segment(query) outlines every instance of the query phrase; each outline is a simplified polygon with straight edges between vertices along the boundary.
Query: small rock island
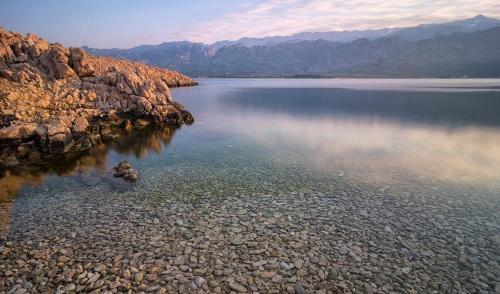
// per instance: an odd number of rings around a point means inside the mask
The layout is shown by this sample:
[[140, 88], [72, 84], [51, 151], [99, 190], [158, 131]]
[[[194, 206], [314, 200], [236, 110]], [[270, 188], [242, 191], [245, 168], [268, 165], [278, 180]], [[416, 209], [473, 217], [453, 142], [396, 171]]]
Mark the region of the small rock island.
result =
[[197, 84], [193, 79], [179, 73], [124, 60], [89, 55], [81, 48], [66, 48], [57, 43], [53, 44], [33, 34], [23, 35], [0, 28], [0, 167], [13, 167], [25, 162], [34, 163], [52, 160], [60, 156], [81, 152], [103, 142], [114, 138], [116, 130], [152, 123], [158, 123], [176, 126], [193, 123], [193, 117], [183, 106], [172, 99], [169, 87], [193, 86]]

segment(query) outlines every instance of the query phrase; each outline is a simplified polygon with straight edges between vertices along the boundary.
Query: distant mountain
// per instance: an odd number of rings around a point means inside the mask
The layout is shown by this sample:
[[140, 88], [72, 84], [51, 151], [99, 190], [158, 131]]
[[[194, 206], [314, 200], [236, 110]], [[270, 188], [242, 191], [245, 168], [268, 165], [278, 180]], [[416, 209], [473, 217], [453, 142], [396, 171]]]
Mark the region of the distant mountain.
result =
[[[255, 40], [267, 40], [264, 45], [247, 46], [240, 43], [221, 46], [187, 42], [173, 42], [150, 46], [141, 46], [129, 49], [85, 49], [94, 54], [124, 58], [177, 70], [192, 76], [237, 77], [298, 76], [349, 76], [392, 77], [457, 77], [466, 76], [481, 77], [500, 76], [500, 20], [479, 16], [469, 19], [440, 24], [422, 25], [416, 27], [400, 29], [390, 29], [356, 32], [360, 34], [371, 34], [370, 37], [357, 38], [351, 41], [331, 41], [324, 38], [314, 39], [320, 34], [345, 33], [342, 40], [355, 37], [344, 32], [315, 33], [296, 34], [313, 40], [296, 39], [283, 42], [264, 38]], [[373, 37], [378, 34], [383, 36]]]
[[438, 35], [430, 39], [415, 41], [407, 41], [397, 37], [387, 37], [374, 40], [361, 39], [348, 43], [331, 42], [322, 40], [310, 41], [304, 41], [296, 43], [283, 43], [271, 46], [258, 46], [248, 47], [237, 45], [221, 48], [210, 61], [210, 70], [205, 74], [211, 76], [346, 76], [387, 77], [453, 77], [470, 76], [481, 77], [500, 76], [500, 26], [483, 31], [471, 33], [456, 33], [449, 35]]
[[401, 28], [390, 33], [386, 36], [398, 36], [404, 40], [415, 41], [427, 39], [439, 34], [450, 34], [458, 32], [476, 32], [488, 29], [493, 27], [500, 26], [500, 19], [491, 18], [481, 15], [479, 15], [472, 18], [462, 20], [436, 24], [423, 24], [415, 27]]
[[434, 24], [423, 24], [415, 27], [397, 28], [387, 28], [375, 30], [334, 31], [326, 32], [305, 32], [287, 36], [278, 36], [258, 38], [244, 38], [234, 41], [222, 41], [212, 44], [212, 47], [219, 49], [223, 47], [237, 44], [249, 47], [254, 46], [263, 46], [274, 45], [279, 43], [290, 42], [311, 41], [320, 39], [337, 42], [351, 42], [358, 39], [365, 38], [373, 40], [378, 38], [390, 36], [398, 36], [405, 40], [417, 41], [430, 38], [438, 34], [449, 34], [457, 32], [471, 32], [484, 30], [496, 26], [500, 26], [500, 20], [480, 15], [472, 18], [456, 21]]
[[179, 42], [167, 42], [157, 45], [144, 45], [128, 49], [97, 49], [86, 47], [82, 47], [87, 51], [95, 55], [114, 57], [137, 61], [152, 65], [168, 68], [175, 68], [183, 72], [189, 72], [194, 75], [199, 75], [203, 73], [193, 72], [194, 68], [202, 70], [204, 65], [215, 55], [216, 51], [213, 47], [207, 46], [202, 43], [196, 43], [185, 41]]
[[211, 46], [217, 49], [227, 46], [238, 45], [249, 47], [256, 46], [264, 46], [275, 45], [280, 43], [305, 41], [324, 40], [338, 42], [351, 42], [357, 39], [365, 38], [374, 39], [386, 36], [398, 30], [386, 28], [385, 29], [373, 30], [342, 31], [322, 32], [305, 32], [296, 34], [289, 36], [278, 36], [258, 38], [250, 38], [246, 37], [235, 41], [220, 41], [212, 44]]

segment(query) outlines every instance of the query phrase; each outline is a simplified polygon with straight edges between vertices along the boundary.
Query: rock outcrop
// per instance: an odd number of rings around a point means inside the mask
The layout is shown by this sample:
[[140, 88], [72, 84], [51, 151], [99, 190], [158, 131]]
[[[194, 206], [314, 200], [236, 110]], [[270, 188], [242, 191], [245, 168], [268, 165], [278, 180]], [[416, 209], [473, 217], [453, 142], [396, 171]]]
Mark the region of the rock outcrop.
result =
[[[103, 140], [113, 139], [113, 128], [133, 125], [136, 120], [177, 125], [193, 123], [192, 115], [180, 104], [172, 100], [169, 87], [191, 86], [197, 84], [192, 79], [179, 73], [128, 61], [104, 57], [93, 57], [80, 48], [66, 48], [59, 44], [52, 44], [32, 34], [26, 36], [13, 32], [8, 32], [0, 28], [0, 166], [16, 165], [20, 158], [29, 157], [50, 157], [69, 152], [77, 152], [87, 149]], [[8, 151], [1, 146], [9, 146]]]
[[127, 160], [120, 162], [118, 165], [113, 168], [115, 177], [120, 177], [130, 182], [136, 182], [139, 176], [138, 171], [134, 168], [132, 166]]

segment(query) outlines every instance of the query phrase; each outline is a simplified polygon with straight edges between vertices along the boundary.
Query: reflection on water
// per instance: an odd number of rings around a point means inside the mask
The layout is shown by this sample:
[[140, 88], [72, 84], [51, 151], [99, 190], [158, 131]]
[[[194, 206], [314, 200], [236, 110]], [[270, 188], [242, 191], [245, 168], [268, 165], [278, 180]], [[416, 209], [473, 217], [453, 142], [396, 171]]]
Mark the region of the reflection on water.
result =
[[378, 185], [400, 185], [407, 182], [416, 185], [428, 184], [435, 181], [443, 181], [450, 184], [475, 185], [491, 188], [498, 187], [495, 179], [500, 177], [500, 114], [500, 96], [495, 89], [500, 84], [498, 80], [425, 80], [385, 80], [381, 81], [361, 80], [275, 80], [202, 80], [200, 88], [180, 89], [175, 92], [198, 118], [197, 133], [231, 134], [232, 138], [240, 138], [267, 150], [288, 150], [298, 158], [270, 157], [276, 162], [294, 162], [300, 159], [302, 168], [311, 168], [321, 173], [341, 174]]
[[332, 164], [358, 179], [381, 185], [393, 185], [416, 178], [446, 181], [452, 183], [494, 184], [499, 175], [500, 155], [500, 130], [481, 127], [470, 127], [458, 129], [437, 129], [423, 125], [408, 126], [386, 121], [379, 121], [325, 118], [301, 120], [293, 116], [276, 113], [270, 116], [262, 115], [257, 117], [253, 116], [254, 122], [250, 125], [243, 125], [240, 115], [229, 125], [243, 131], [257, 143], [270, 149], [287, 148], [294, 148], [295, 152], [304, 160], [303, 165], [324, 172], [334, 172]]
[[324, 117], [372, 119], [380, 119], [421, 124], [425, 123], [440, 126], [450, 127], [466, 125], [485, 125], [500, 126], [500, 119], [498, 112], [500, 105], [500, 92], [426, 92], [393, 91], [381, 90], [377, 91], [321, 88], [317, 89], [299, 88], [291, 89], [257, 88], [255, 89], [240, 89], [237, 93], [225, 95], [221, 98], [222, 105], [232, 105], [243, 110], [252, 110], [257, 113], [268, 112], [277, 112], [313, 118]]
[[88, 152], [67, 158], [61, 158], [55, 162], [46, 162], [35, 165], [26, 165], [13, 169], [0, 171], [0, 240], [8, 233], [13, 213], [11, 200], [19, 194], [24, 186], [41, 186], [47, 177], [52, 178], [52, 185], [65, 185], [57, 181], [57, 177], [75, 178], [82, 186], [109, 185], [113, 190], [123, 191], [131, 188], [131, 184], [120, 178], [115, 178], [110, 171], [111, 162], [108, 155], [131, 156], [138, 158], [143, 158], [150, 153], [160, 153], [164, 147], [170, 143], [177, 129], [167, 126], [149, 126], [143, 129], [129, 131], [123, 130], [119, 131], [117, 139], [112, 142], [95, 146]]
[[[319, 185], [310, 174], [315, 173], [322, 178], [367, 183], [380, 187], [419, 187], [437, 185], [474, 186], [496, 191], [500, 174], [500, 114], [499, 80], [341, 80], [237, 79], [231, 80], [203, 79], [199, 87], [175, 89], [175, 95], [196, 117], [197, 123], [178, 132], [175, 142], [171, 142], [175, 129], [152, 127], [129, 133], [123, 132], [114, 143], [101, 145], [84, 154], [50, 163], [2, 172], [0, 178], [0, 200], [10, 200], [27, 185], [46, 185], [46, 178], [73, 177], [84, 185], [100, 185], [123, 186], [109, 175], [110, 165], [124, 159], [136, 158], [143, 172], [149, 175], [159, 175], [174, 168], [177, 174], [165, 174], [171, 180], [166, 182], [161, 179], [139, 182], [136, 189], [174, 189], [189, 194], [196, 192], [202, 194], [224, 181], [226, 192], [247, 189], [250, 194], [265, 186], [258, 174], [268, 172], [266, 184], [270, 191], [296, 187], [297, 178], [310, 179], [301, 183], [302, 187], [311, 189]], [[277, 168], [294, 169], [284, 177]], [[202, 182], [199, 174], [206, 171], [210, 173], [202, 176], [212, 180]], [[172, 155], [167, 157], [165, 145], [171, 145]], [[60, 185], [56, 179], [51, 185]]]
[[[495, 80], [342, 80], [237, 79], [231, 80], [206, 79], [199, 87], [175, 89], [175, 95], [196, 115], [197, 123], [179, 133], [177, 142], [171, 142], [175, 130], [168, 127], [151, 127], [138, 131], [121, 133], [116, 141], [98, 146], [85, 154], [52, 162], [0, 172], [0, 200], [11, 200], [25, 185], [41, 185], [47, 177], [75, 177], [85, 184], [96, 185], [114, 181], [109, 176], [110, 162], [137, 157], [144, 170], [151, 169], [158, 173], [178, 156], [183, 159], [183, 171], [200, 170], [198, 165], [202, 159], [214, 167], [211, 176], [227, 177], [219, 166], [232, 167], [235, 171], [232, 176], [240, 175], [235, 181], [244, 183], [248, 181], [237, 161], [238, 156], [255, 157], [244, 165], [245, 169], [262, 170], [279, 165], [293, 167], [304, 172], [314, 171], [322, 176], [342, 177], [382, 186], [417, 186], [438, 181], [454, 185], [478, 185], [484, 188], [496, 189], [500, 163], [500, 97], [497, 90], [500, 82]], [[163, 147], [172, 143], [176, 151], [173, 157], [167, 157]], [[291, 178], [279, 180], [293, 187]], [[148, 154], [158, 154], [154, 159], [148, 159]]]
[[13, 211], [11, 200], [18, 195], [24, 186], [39, 186], [43, 184], [46, 177], [56, 177], [53, 181], [57, 183], [57, 177], [68, 177], [77, 179], [82, 185], [91, 186], [99, 184], [107, 184], [116, 190], [123, 191], [131, 188], [131, 184], [120, 178], [115, 178], [111, 173], [109, 155], [116, 153], [122, 156], [132, 156], [138, 158], [143, 158], [152, 152], [160, 153], [165, 145], [169, 144], [175, 132], [175, 128], [167, 126], [149, 126], [142, 129], [122, 130], [117, 133], [118, 137], [115, 141], [95, 146], [87, 152], [76, 156], [61, 158], [55, 162], [44, 162], [33, 165], [28, 164], [14, 169], [0, 171], [0, 239], [4, 238], [9, 230]]
[[204, 87], [208, 87], [220, 89], [224, 88], [243, 89], [251, 88], [256, 89], [266, 88], [283, 89], [287, 88], [332, 89], [377, 90], [389, 90], [419, 92], [425, 91], [426, 92], [432, 91], [433, 92], [443, 91], [448, 92], [467, 92], [500, 91], [500, 83], [498, 79], [358, 79], [346, 78], [324, 79], [269, 79], [253, 78], [251, 79], [200, 79], [199, 81]]
[[[0, 171], [0, 202], [8, 201], [14, 198], [25, 185], [35, 186], [43, 184], [46, 176], [54, 175], [61, 176], [74, 176], [82, 178], [84, 182], [89, 183], [90, 177], [99, 177], [108, 176], [109, 166], [108, 154], [113, 153], [143, 158], [151, 152], [160, 153], [165, 145], [170, 143], [175, 132], [174, 127], [164, 126], [150, 126], [143, 129], [130, 131], [122, 130], [118, 133], [118, 137], [112, 142], [95, 146], [87, 152], [67, 158], [61, 158], [54, 162], [43, 162], [36, 165], [26, 165], [13, 169]], [[115, 179], [119, 182], [122, 179]]]

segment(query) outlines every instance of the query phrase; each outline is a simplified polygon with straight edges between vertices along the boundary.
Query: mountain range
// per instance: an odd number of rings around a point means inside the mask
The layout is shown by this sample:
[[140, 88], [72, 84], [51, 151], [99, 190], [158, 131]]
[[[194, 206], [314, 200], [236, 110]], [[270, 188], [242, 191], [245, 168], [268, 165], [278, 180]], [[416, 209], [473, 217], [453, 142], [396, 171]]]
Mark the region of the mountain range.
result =
[[317, 77], [351, 76], [364, 77], [500, 77], [500, 20], [480, 15], [472, 18], [444, 23], [420, 25], [413, 27], [358, 31], [307, 32], [287, 36], [279, 36], [259, 38], [243, 38], [236, 41], [222, 41], [211, 44], [207, 44], [184, 41], [178, 42], [167, 42], [157, 45], [144, 45], [128, 49], [99, 49], [83, 47], [92, 54], [128, 59], [180, 71], [191, 76], [222, 77], [287, 77], [294, 76]]
[[375, 30], [334, 31], [326, 32], [304, 32], [288, 36], [278, 36], [258, 38], [244, 38], [234, 41], [220, 41], [211, 45], [218, 49], [225, 46], [239, 44], [249, 47], [254, 46], [263, 46], [286, 42], [312, 41], [321, 39], [329, 41], [340, 42], [350, 42], [362, 38], [373, 39], [396, 36], [408, 41], [416, 41], [429, 38], [439, 34], [448, 34], [456, 32], [472, 32], [484, 30], [492, 27], [500, 25], [500, 20], [481, 15], [468, 19], [436, 24], [424, 24], [413, 27], [391, 28], [386, 28]]

